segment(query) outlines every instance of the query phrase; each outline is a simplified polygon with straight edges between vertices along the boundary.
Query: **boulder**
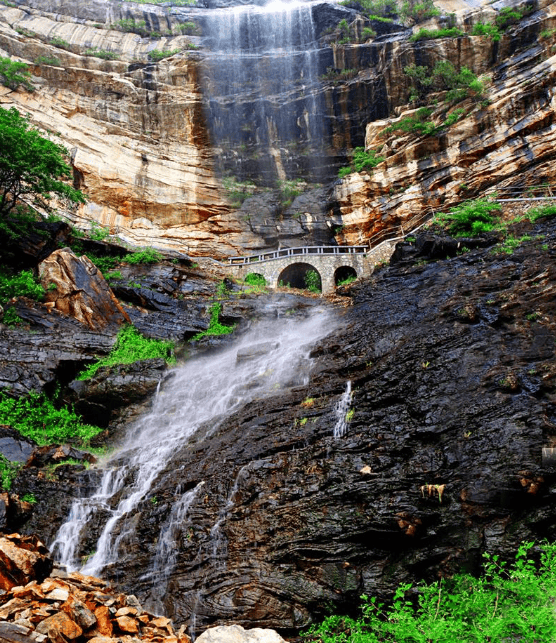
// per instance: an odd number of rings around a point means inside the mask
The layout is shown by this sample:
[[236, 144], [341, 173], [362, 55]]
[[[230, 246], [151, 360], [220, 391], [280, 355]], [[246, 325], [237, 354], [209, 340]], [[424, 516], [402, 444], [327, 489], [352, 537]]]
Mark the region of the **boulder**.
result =
[[100, 271], [86, 256], [78, 258], [68, 247], [54, 252], [39, 265], [40, 280], [46, 291], [45, 298], [48, 306], [76, 319], [91, 330], [98, 331], [102, 330], [109, 326], [117, 326], [130, 320], [108, 285]]
[[239, 625], [234, 625], [230, 626], [220, 626], [208, 629], [195, 640], [199, 643], [285, 643], [284, 639], [274, 630], [270, 629], [255, 628], [248, 630]]
[[9, 590], [14, 587], [26, 584], [33, 580], [42, 581], [52, 570], [53, 563], [45, 546], [36, 536], [20, 536], [16, 534], [0, 537], [0, 589]]

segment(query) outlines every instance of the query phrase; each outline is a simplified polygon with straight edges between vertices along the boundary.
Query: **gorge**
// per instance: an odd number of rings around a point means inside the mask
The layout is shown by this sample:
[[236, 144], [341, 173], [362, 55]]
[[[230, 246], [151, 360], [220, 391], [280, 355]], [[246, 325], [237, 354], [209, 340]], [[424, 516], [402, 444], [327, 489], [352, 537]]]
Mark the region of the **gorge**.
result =
[[[501, 227], [462, 239], [449, 238], [438, 225], [399, 242], [390, 262], [325, 300], [281, 288], [276, 294], [234, 282], [219, 258], [295, 245], [364, 244], [376, 233], [493, 190], [515, 189], [523, 197], [530, 187], [550, 196], [554, 173], [554, 90], [556, 23], [552, 2], [532, 3], [495, 39], [473, 31], [503, 13], [504, 4], [437, 3], [444, 12], [423, 23], [366, 14], [363, 6], [317, 2], [255, 6], [208, 0], [206, 6], [70, 0], [17, 0], [0, 4], [0, 53], [29, 63], [35, 91], [0, 87], [0, 106], [23, 110], [44, 131], [57, 133], [70, 151], [74, 185], [86, 192], [88, 203], [69, 208], [57, 203], [62, 219], [91, 233], [84, 240], [63, 221], [44, 221], [42, 239], [21, 241], [14, 254], [42, 276], [46, 302], [14, 299], [20, 326], [0, 328], [0, 387], [20, 396], [33, 391], [54, 395], [104, 431], [92, 442], [117, 448], [96, 462], [78, 446], [42, 447], [21, 439], [26, 463], [1, 501], [2, 527], [40, 535], [64, 565], [101, 576], [195, 636], [212, 625], [227, 623], [273, 628], [291, 638], [331, 610], [353, 614], [363, 592], [388, 600], [400, 583], [440, 579], [463, 570], [478, 573], [484, 551], [510, 558], [523, 540], [555, 539], [556, 519], [553, 509], [556, 470], [542, 452], [556, 446], [554, 342], [556, 223], [552, 217], [517, 217], [539, 202], [504, 203]], [[177, 366], [154, 359], [102, 369], [89, 382], [76, 379], [85, 366], [111, 351], [122, 322], [130, 322], [146, 337], [176, 342]], [[457, 76], [466, 67], [473, 81], [448, 88], [432, 84], [438, 61], [449, 62]], [[126, 264], [124, 243], [157, 247], [163, 253], [153, 265]], [[356, 171], [354, 147], [374, 151], [373, 164]], [[203, 338], [217, 310], [216, 320], [235, 332]], [[412, 38], [421, 29], [460, 29], [446, 37]], [[113, 258], [114, 269], [99, 269], [78, 254]], [[445, 98], [450, 90], [464, 91], [457, 103]], [[6, 426], [2, 439], [16, 439]], [[339, 180], [338, 168], [352, 166]]]

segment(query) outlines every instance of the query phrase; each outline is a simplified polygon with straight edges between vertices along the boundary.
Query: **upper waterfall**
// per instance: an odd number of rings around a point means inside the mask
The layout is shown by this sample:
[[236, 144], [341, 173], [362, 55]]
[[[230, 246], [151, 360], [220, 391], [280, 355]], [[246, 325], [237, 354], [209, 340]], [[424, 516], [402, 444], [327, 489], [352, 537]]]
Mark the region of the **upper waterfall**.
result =
[[203, 29], [207, 50], [203, 79], [207, 118], [220, 172], [237, 180], [249, 179], [269, 186], [276, 181], [301, 177], [317, 181], [326, 163], [324, 145], [326, 136], [319, 76], [322, 71], [322, 57], [319, 49], [313, 14], [313, 3], [295, 2], [288, 3], [276, 0], [262, 7], [249, 5], [211, 11], [204, 16]]

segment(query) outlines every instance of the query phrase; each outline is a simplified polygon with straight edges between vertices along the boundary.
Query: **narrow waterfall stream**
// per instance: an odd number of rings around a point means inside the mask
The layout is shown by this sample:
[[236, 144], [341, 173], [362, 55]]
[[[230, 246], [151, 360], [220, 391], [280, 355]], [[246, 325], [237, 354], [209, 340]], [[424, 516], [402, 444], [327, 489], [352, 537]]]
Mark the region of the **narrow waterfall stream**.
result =
[[214, 145], [218, 150], [217, 162], [223, 175], [230, 177], [230, 181], [249, 179], [268, 185], [288, 179], [306, 178], [318, 180], [320, 171], [316, 163], [323, 165], [324, 147], [324, 120], [322, 116], [319, 71], [320, 58], [313, 17], [313, 5], [309, 2], [283, 2], [275, 1], [262, 6], [242, 6], [212, 11], [206, 18], [203, 27], [208, 53], [205, 61], [204, 90], [208, 123]]
[[[220, 421], [253, 399], [280, 394], [281, 390], [308, 382], [312, 361], [309, 357], [311, 346], [334, 328], [335, 316], [321, 308], [315, 308], [307, 318], [282, 317], [257, 323], [232, 346], [194, 358], [177, 368], [156, 396], [151, 410], [130, 426], [124, 444], [104, 464], [104, 473], [97, 490], [90, 496], [75, 500], [67, 520], [60, 529], [51, 547], [56, 558], [72, 570], [82, 569], [84, 573], [101, 576], [106, 566], [116, 562], [137, 526], [137, 506], [147, 499], [153, 500], [152, 486], [171, 458], [201, 427], [209, 436], [218, 426]], [[171, 512], [160, 528], [150, 566], [144, 572], [160, 610], [169, 575], [178, 555], [178, 542], [187, 522], [188, 512], [201, 495], [203, 480], [194, 489], [182, 490], [177, 470], [176, 483]], [[92, 555], [83, 563], [83, 543], [89, 539], [88, 526], [92, 521], [101, 522], [102, 528]], [[228, 509], [226, 506], [213, 528], [215, 556], [226, 550], [218, 544], [218, 531]], [[233, 502], [233, 492], [228, 502]]]

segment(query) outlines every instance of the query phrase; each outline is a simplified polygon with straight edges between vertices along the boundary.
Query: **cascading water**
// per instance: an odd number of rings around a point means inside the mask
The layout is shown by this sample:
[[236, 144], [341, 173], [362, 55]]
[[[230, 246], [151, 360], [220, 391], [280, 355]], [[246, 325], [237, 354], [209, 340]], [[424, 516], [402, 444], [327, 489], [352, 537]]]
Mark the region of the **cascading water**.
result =
[[338, 402], [335, 410], [337, 419], [333, 432], [334, 439], [344, 436], [347, 431], [347, 427], [349, 422], [348, 418], [352, 397], [352, 390], [351, 381], [346, 382], [346, 390]]
[[[138, 507], [148, 499], [156, 501], [151, 488], [172, 457], [201, 428], [211, 434], [224, 418], [253, 399], [278, 394], [280, 390], [308, 382], [311, 366], [309, 355], [311, 345], [332, 330], [334, 318], [327, 312], [317, 308], [307, 319], [295, 320], [288, 317], [258, 323], [235, 344], [219, 352], [192, 359], [174, 371], [174, 375], [161, 389], [153, 404], [153, 408], [131, 427], [123, 447], [105, 463], [102, 480], [97, 491], [88, 497], [75, 500], [67, 521], [60, 529], [51, 549], [60, 562], [75, 570], [81, 566], [83, 550], [91, 540], [87, 525], [94, 523], [102, 526], [94, 552], [83, 565], [82, 572], [98, 575], [109, 565], [116, 562], [136, 530], [139, 517]], [[176, 558], [177, 542], [186, 528], [188, 513], [201, 494], [202, 481], [193, 489], [185, 490], [176, 485], [172, 511], [160, 528], [156, 550], [144, 577], [155, 590], [151, 592], [157, 607], [161, 610], [164, 592]], [[220, 524], [233, 502], [233, 488], [227, 505], [214, 527], [214, 555], [220, 555], [223, 550], [218, 544]], [[175, 479], [179, 484], [179, 472], [174, 472]]]
[[311, 3], [274, 1], [262, 7], [244, 6], [210, 12], [202, 25], [208, 52], [205, 62], [204, 91], [209, 125], [221, 172], [239, 180], [250, 179], [269, 185], [279, 180], [303, 177], [318, 180], [326, 164], [324, 160], [324, 122], [319, 77], [322, 56], [317, 43]]

